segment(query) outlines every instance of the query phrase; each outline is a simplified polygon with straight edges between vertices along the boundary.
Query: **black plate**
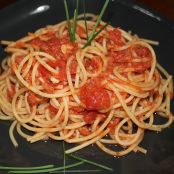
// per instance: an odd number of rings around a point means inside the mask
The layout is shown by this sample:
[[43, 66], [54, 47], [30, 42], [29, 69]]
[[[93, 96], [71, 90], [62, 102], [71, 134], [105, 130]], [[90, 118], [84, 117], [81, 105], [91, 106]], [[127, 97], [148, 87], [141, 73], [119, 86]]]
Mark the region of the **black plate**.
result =
[[[148, 149], [148, 153], [144, 155], [140, 153], [132, 153], [120, 158], [109, 156], [97, 149], [95, 145], [86, 148], [76, 153], [76, 155], [84, 157], [109, 166], [113, 168], [115, 174], [174, 174], [174, 138], [173, 134], [174, 130], [174, 124], [171, 127], [164, 130], [160, 133], [152, 132], [146, 132], [142, 145], [144, 147]], [[110, 3], [105, 15], [105, 19], [111, 22], [113, 26], [120, 27], [126, 30], [130, 30], [142, 37], [157, 40], [161, 43], [159, 46], [154, 48], [157, 54], [158, 60], [169, 72], [174, 75], [174, 56], [173, 52], [174, 34], [174, 24], [165, 20], [164, 18], [130, 1], [122, 0], [115, 0]], [[65, 19], [63, 0], [33, 0], [27, 1], [23, 0], [1, 11], [0, 12], [0, 39], [11, 40], [17, 39], [25, 35], [30, 31], [34, 31], [39, 28], [49, 24], [55, 24]], [[63, 161], [62, 142], [49, 141], [47, 142], [38, 142], [34, 144], [30, 144], [16, 134], [19, 146], [16, 150], [10, 141], [8, 134], [9, 124], [1, 121], [0, 126], [0, 164], [3, 165], [26, 166], [30, 166], [52, 164], [62, 165]], [[98, 13], [102, 6], [103, 1], [95, 0], [87, 1], [87, 11], [89, 12]], [[71, 15], [75, 4], [75, 0], [68, 1], [71, 8]], [[78, 167], [78, 169], [90, 169], [90, 166], [84, 165], [82, 167]], [[0, 54], [1, 60], [4, 56], [3, 49], [1, 46]], [[100, 173], [107, 173], [106, 170]], [[68, 162], [73, 162], [69, 160]]]

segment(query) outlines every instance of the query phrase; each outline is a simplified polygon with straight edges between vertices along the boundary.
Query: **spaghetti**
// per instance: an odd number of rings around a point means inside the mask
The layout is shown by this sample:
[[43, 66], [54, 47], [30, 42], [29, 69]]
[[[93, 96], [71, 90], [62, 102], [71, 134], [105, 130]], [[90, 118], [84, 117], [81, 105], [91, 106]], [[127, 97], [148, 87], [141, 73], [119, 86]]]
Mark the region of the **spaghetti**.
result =
[[[122, 156], [132, 151], [146, 153], [146, 149], [139, 146], [146, 130], [156, 131], [160, 131], [173, 123], [173, 116], [170, 110], [170, 101], [173, 95], [173, 87], [172, 76], [167, 73], [157, 62], [155, 53], [150, 44], [157, 44], [157, 42], [139, 38], [119, 28], [114, 28], [109, 25], [93, 40], [90, 45], [82, 49], [88, 39], [85, 30], [87, 27], [88, 33], [92, 32], [97, 16], [90, 14], [91, 19], [85, 22], [82, 18], [77, 21], [76, 42], [70, 42], [66, 20], [55, 25], [42, 28], [15, 42], [1, 41], [2, 44], [7, 45], [5, 50], [8, 54], [7, 58], [2, 61], [2, 72], [0, 76], [0, 120], [10, 120], [12, 123], [9, 130], [10, 137], [14, 146], [19, 146], [14, 136], [15, 129], [23, 138], [32, 143], [46, 139], [63, 140], [69, 143], [77, 143], [78, 145], [66, 151], [66, 153], [72, 153], [94, 143], [106, 153], [117, 156]], [[167, 120], [164, 124], [156, 124], [156, 120], [161, 117]], [[107, 144], [114, 144], [120, 148], [112, 149]], [[106, 23], [100, 22], [97, 31]]]

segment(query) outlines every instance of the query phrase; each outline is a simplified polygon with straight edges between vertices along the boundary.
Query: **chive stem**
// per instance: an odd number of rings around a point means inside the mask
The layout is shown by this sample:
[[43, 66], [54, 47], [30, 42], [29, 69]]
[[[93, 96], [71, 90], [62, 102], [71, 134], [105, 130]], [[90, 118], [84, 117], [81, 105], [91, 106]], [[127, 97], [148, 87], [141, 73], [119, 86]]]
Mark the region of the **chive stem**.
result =
[[109, 3], [109, 0], [106, 0], [103, 6], [98, 18], [92, 32], [89, 38], [92, 38], [95, 33], [97, 28], [99, 24], [106, 9]]
[[109, 171], [113, 171], [113, 169], [109, 167], [95, 162], [91, 161], [88, 160], [83, 158], [72, 155], [70, 155], [66, 154], [69, 156], [73, 158], [84, 162], [90, 164], [104, 169]]
[[89, 44], [90, 45], [93, 40], [108, 26], [108, 23], [107, 23], [98, 31], [90, 38], [89, 39], [86, 44], [82, 47], [82, 49], [86, 48]]
[[88, 32], [87, 20], [86, 15], [86, 5], [85, 0], [83, 0], [83, 8], [84, 14], [85, 28], [87, 40], [89, 39]]
[[44, 165], [44, 166], [30, 167], [18, 167], [4, 166], [0, 166], [0, 170], [32, 170], [43, 169], [52, 168], [55, 166], [53, 165]]
[[[101, 172], [101, 170], [66, 170], [67, 173], [83, 173], [96, 172]], [[65, 171], [58, 171], [56, 172], [55, 173], [64, 173], [63, 172]], [[50, 172], [53, 174], [54, 172]]]
[[19, 174], [23, 173], [21, 174], [36, 173], [47, 173], [45, 172], [53, 173], [57, 171], [71, 168], [78, 166], [84, 163], [84, 161], [79, 161], [81, 162], [74, 163], [69, 165], [58, 167], [51, 168], [38, 170], [28, 170], [30, 171], [22, 170], [18, 171], [20, 170], [12, 170], [7, 173], [14, 173]]
[[68, 28], [68, 30], [70, 37], [70, 41], [73, 41], [72, 34], [71, 26], [70, 21], [69, 12], [67, 2], [68, 1], [64, 0], [64, 4], [66, 16]]

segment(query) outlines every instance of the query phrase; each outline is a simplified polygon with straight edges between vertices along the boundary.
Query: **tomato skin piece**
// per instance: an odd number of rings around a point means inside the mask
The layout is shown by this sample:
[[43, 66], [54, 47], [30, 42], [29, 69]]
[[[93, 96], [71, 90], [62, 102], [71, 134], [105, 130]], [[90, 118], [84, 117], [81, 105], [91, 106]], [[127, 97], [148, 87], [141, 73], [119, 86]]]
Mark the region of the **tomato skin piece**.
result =
[[115, 131], [114, 130], [116, 126], [116, 124], [117, 126], [120, 121], [120, 118], [116, 118], [110, 122], [108, 126], [108, 127], [111, 131]]
[[32, 106], [38, 105], [39, 104], [43, 102], [44, 100], [44, 98], [40, 97], [36, 94], [30, 91], [29, 93], [28, 91], [28, 97], [27, 97], [29, 105]]
[[86, 136], [90, 135], [91, 133], [91, 131], [86, 127], [88, 126], [84, 126], [80, 128], [79, 127], [79, 131], [81, 135]]
[[108, 92], [104, 87], [102, 84], [101, 80], [98, 78], [93, 78], [83, 86], [80, 90], [80, 97], [83, 104], [85, 104], [86, 109], [89, 110], [95, 110], [93, 111], [99, 110], [106, 109], [110, 107], [110, 98]]
[[[39, 38], [37, 38], [31, 41], [31, 45], [32, 45], [45, 52], [51, 55], [57, 59], [66, 61], [70, 56], [74, 55], [78, 47], [79, 46], [75, 43], [70, 42], [68, 38], [65, 37], [65, 38], [60, 39], [56, 37], [52, 37], [46, 41], [44, 41]], [[63, 51], [62, 52], [62, 47], [64, 44], [66, 49]]]
[[94, 122], [97, 117], [97, 114], [99, 113], [95, 112], [86, 112], [88, 113], [84, 114], [83, 118], [84, 122], [87, 122], [85, 123], [90, 124]]

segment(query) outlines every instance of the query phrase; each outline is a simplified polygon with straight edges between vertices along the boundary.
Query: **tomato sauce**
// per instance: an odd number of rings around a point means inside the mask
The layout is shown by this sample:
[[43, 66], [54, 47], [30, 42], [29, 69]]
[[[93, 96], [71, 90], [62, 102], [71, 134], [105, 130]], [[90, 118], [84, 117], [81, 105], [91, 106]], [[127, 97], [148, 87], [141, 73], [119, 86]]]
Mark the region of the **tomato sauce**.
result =
[[[131, 68], [132, 70], [132, 71], [140, 73], [143, 72], [151, 67], [152, 56], [150, 52], [147, 48], [140, 46], [136, 46], [120, 51], [115, 51], [111, 50], [110, 55], [108, 62], [108, 71], [112, 72], [114, 68], [117, 67], [121, 70], [123, 70], [123, 72], [125, 68]], [[136, 57], [135, 55], [136, 53]]]
[[30, 91], [29, 93], [28, 91], [28, 97], [27, 97], [29, 105], [32, 106], [34, 106], [42, 103], [45, 99], [42, 97], [41, 97], [34, 93]]
[[11, 101], [13, 97], [15, 94], [16, 90], [15, 89], [15, 85], [11, 85], [11, 89], [7, 89], [7, 96], [10, 101]]
[[110, 99], [108, 91], [104, 88], [104, 85], [102, 85], [102, 80], [98, 78], [91, 78], [80, 90], [80, 98], [83, 104], [85, 105], [86, 109], [91, 110], [99, 110], [106, 109], [110, 107]]
[[90, 135], [91, 134], [91, 130], [88, 130], [90, 129], [86, 126], [84, 126], [80, 128], [79, 131], [81, 135], [86, 136]]
[[[60, 60], [60, 59], [67, 60], [67, 58], [74, 54], [76, 52], [77, 48], [77, 44], [75, 43], [70, 42], [68, 38], [66, 38], [60, 39], [56, 37], [53, 37], [51, 38], [46, 41], [44, 41], [39, 38], [34, 39], [34, 40], [30, 43], [34, 46], [38, 47], [40, 50], [45, 52]], [[64, 45], [66, 46], [66, 50], [64, 51], [62, 51], [62, 46]]]

